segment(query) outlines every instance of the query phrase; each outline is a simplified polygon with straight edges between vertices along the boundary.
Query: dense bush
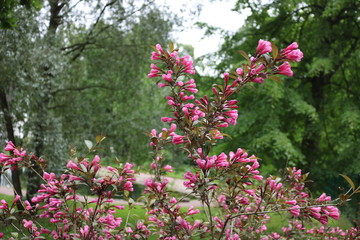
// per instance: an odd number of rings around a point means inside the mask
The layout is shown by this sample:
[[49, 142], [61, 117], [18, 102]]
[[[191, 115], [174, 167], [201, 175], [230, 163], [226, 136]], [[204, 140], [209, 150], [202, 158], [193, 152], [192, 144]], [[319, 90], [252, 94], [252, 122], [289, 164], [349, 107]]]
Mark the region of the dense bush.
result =
[[[99, 156], [90, 155], [96, 151], [104, 136], [97, 136], [95, 145], [88, 142], [89, 155], [78, 157], [74, 149], [63, 174], [59, 176], [46, 172], [44, 160], [30, 154], [9, 142], [5, 148], [8, 153], [0, 153], [0, 160], [3, 171], [9, 168], [26, 167], [32, 169], [34, 165], [39, 165], [43, 170], [42, 178], [44, 182], [37, 195], [29, 201], [22, 201], [17, 195], [11, 204], [3, 200], [0, 206], [0, 219], [6, 225], [12, 226], [17, 235], [11, 239], [41, 239], [47, 237], [58, 239], [147, 239], [151, 238], [168, 239], [287, 239], [291, 238], [302, 239], [314, 238], [323, 239], [356, 239], [360, 234], [356, 227], [346, 230], [326, 227], [329, 218], [339, 219], [340, 213], [336, 206], [344, 203], [360, 190], [345, 176], [352, 188], [346, 193], [334, 200], [324, 194], [314, 198], [306, 189], [305, 184], [308, 174], [303, 174], [301, 170], [294, 167], [287, 168], [281, 177], [271, 176], [265, 178], [259, 171], [259, 159], [240, 148], [232, 152], [212, 156], [211, 151], [216, 142], [227, 136], [220, 129], [236, 124], [238, 115], [237, 102], [231, 98], [244, 87], [253, 83], [263, 83], [267, 78], [279, 81], [278, 75], [292, 76], [290, 62], [299, 62], [303, 56], [295, 42], [280, 51], [268, 41], [260, 40], [254, 56], [240, 52], [247, 61], [233, 72], [224, 73], [224, 83], [212, 85], [213, 97], [203, 96], [197, 100], [193, 94], [198, 92], [195, 81], [189, 77], [196, 72], [189, 56], [179, 57], [177, 49], [170, 43], [168, 52], [159, 45], [155, 46], [151, 58], [156, 63], [151, 65], [149, 77], [158, 79], [158, 86], [169, 88], [169, 94], [166, 98], [173, 115], [161, 118], [163, 122], [168, 122], [170, 126], [159, 131], [154, 129], [148, 133], [153, 151], [151, 167], [154, 177], [143, 182], [146, 187], [142, 200], [147, 212], [144, 218], [132, 225], [127, 219], [113, 216], [125, 207], [113, 203], [114, 195], [123, 194], [131, 207], [135, 201], [127, 196], [133, 190], [134, 174], [133, 163], [119, 163], [118, 167], [105, 167], [101, 165]], [[165, 174], [174, 170], [172, 166], [165, 164], [164, 149], [169, 145], [178, 145], [193, 163], [193, 170], [184, 174], [184, 185], [191, 190], [190, 194], [200, 200], [204, 208], [198, 209], [191, 207], [185, 210], [181, 208], [181, 199], [175, 197], [170, 189]], [[268, 232], [266, 226], [271, 218], [269, 213], [288, 212], [291, 216], [289, 224], [283, 227], [281, 232]], [[85, 185], [90, 188], [95, 198], [82, 197], [78, 193], [79, 185]], [[318, 228], [306, 228], [305, 224], [313, 220], [320, 222], [322, 226]], [[24, 210], [16, 211], [16, 204], [23, 206]], [[49, 222], [45, 228], [42, 224], [44, 220]], [[201, 212], [205, 215], [205, 220], [199, 216]], [[105, 170], [106, 174], [99, 174]]]

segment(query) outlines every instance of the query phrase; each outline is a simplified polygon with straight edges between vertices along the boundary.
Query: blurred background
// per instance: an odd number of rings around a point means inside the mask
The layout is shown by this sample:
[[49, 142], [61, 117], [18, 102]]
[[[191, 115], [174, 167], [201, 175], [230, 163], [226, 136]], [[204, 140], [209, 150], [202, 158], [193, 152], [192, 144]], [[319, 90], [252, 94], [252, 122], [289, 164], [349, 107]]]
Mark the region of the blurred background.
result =
[[[179, 47], [182, 54], [189, 54], [193, 57], [197, 70], [196, 80], [200, 91], [199, 95], [211, 95], [211, 85], [220, 81], [222, 72], [238, 68], [244, 59], [237, 51], [241, 49], [252, 54], [259, 39], [271, 40], [281, 49], [296, 40], [304, 54], [303, 60], [294, 67], [294, 78], [283, 78], [279, 83], [269, 80], [245, 89], [237, 97], [239, 104], [239, 117], [237, 125], [225, 130], [232, 138], [224, 139], [215, 149], [214, 154], [231, 151], [241, 147], [262, 159], [262, 173], [277, 174], [289, 166], [295, 166], [310, 174], [309, 186], [315, 196], [323, 191], [335, 197], [350, 186], [338, 174], [346, 174], [359, 186], [360, 178], [360, 2], [356, 0], [240, 0], [236, 1], [114, 0], [7, 0], [0, 3], [0, 140], [4, 147], [8, 139], [48, 160], [50, 170], [59, 172], [68, 160], [71, 144], [80, 152], [87, 150], [84, 140], [92, 140], [99, 134], [107, 136], [100, 152], [106, 164], [112, 164], [114, 158], [135, 163], [146, 168], [150, 162], [148, 138], [143, 132], [164, 127], [159, 118], [168, 115], [164, 90], [156, 88], [155, 79], [148, 79], [151, 45], [159, 43], [165, 46], [172, 40]], [[181, 152], [170, 149], [167, 154], [169, 163], [178, 167], [180, 172], [190, 166]], [[36, 179], [25, 172], [13, 172], [14, 178], [28, 178], [23, 183], [30, 193], [37, 185]], [[347, 213], [353, 219], [359, 218], [359, 198], [352, 201]]]

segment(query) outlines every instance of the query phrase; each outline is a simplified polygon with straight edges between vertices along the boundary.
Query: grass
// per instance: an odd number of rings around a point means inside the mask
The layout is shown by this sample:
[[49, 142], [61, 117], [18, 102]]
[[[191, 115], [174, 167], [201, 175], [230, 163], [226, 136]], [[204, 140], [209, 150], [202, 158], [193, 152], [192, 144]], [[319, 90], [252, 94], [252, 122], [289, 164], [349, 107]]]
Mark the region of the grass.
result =
[[[282, 212], [280, 213], [276, 213], [268, 214], [271, 218], [266, 226], [267, 226], [267, 230], [270, 232], [275, 232], [282, 233], [281, 226], [287, 226], [290, 219], [290, 214], [286, 212]], [[341, 216], [339, 220], [337, 221], [331, 218], [329, 218], [329, 223], [326, 227], [339, 227], [343, 229], [348, 229], [352, 227], [352, 225], [348, 218], [344, 217], [346, 216]], [[309, 220], [305, 221], [304, 220], [305, 227], [306, 225], [308, 229], [312, 228], [316, 228], [321, 226], [321, 223], [316, 220], [312, 219], [310, 223]]]

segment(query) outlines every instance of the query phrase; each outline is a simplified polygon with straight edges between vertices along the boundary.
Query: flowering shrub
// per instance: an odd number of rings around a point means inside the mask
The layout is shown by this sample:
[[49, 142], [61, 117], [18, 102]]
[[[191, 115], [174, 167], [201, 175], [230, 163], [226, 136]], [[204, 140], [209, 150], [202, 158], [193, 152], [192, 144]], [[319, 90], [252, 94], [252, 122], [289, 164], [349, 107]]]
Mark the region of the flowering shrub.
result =
[[[123, 219], [114, 216], [117, 211], [123, 211], [124, 206], [114, 204], [113, 197], [121, 193], [131, 207], [133, 200], [127, 196], [133, 190], [134, 174], [133, 165], [129, 163], [121, 164], [117, 167], [103, 167], [97, 155], [90, 160], [86, 157], [76, 157], [73, 150], [72, 159], [68, 161], [65, 172], [60, 176], [44, 171], [45, 161], [30, 154], [9, 142], [5, 148], [8, 153], [0, 153], [0, 163], [3, 169], [22, 167], [33, 168], [34, 163], [40, 165], [44, 172], [42, 176], [43, 182], [37, 195], [30, 201], [22, 201], [17, 195], [11, 205], [2, 199], [0, 207], [0, 220], [6, 225], [12, 226], [17, 233], [18, 238], [28, 239], [41, 239], [45, 237], [51, 237], [55, 239], [147, 239], [151, 237], [170, 240], [181, 239], [277, 239], [302, 238], [355, 239], [360, 236], [358, 229], [353, 228], [346, 230], [326, 227], [329, 217], [338, 220], [340, 215], [337, 205], [342, 204], [358, 191], [350, 180], [352, 190], [335, 200], [323, 194], [317, 198], [312, 198], [305, 188], [305, 182], [308, 175], [293, 167], [289, 167], [282, 177], [271, 176], [266, 179], [260, 172], [259, 159], [240, 148], [233, 152], [211, 155], [211, 151], [216, 142], [225, 137], [221, 130], [229, 125], [235, 125], [238, 117], [237, 101], [232, 97], [250, 82], [263, 83], [266, 78], [278, 79], [277, 75], [293, 76], [289, 61], [300, 61], [303, 55], [295, 42], [280, 51], [268, 41], [260, 40], [254, 56], [240, 52], [248, 61], [231, 73], [224, 73], [223, 84], [212, 85], [213, 97], [204, 96], [198, 99], [193, 95], [198, 92], [195, 81], [190, 76], [195, 73], [192, 60], [189, 56], [181, 57], [171, 43], [168, 51], [157, 44], [150, 58], [155, 61], [148, 76], [157, 79], [159, 88], [169, 88], [169, 94], [166, 98], [172, 114], [160, 120], [169, 123], [169, 128], [163, 128], [160, 132], [154, 129], [148, 133], [153, 151], [151, 167], [155, 177], [146, 180], [143, 202], [147, 212], [145, 216], [134, 225]], [[168, 186], [168, 179], [163, 175], [174, 170], [172, 166], [164, 164], [163, 149], [169, 145], [178, 145], [193, 163], [195, 169], [184, 174], [184, 186], [192, 191], [188, 194], [200, 200], [204, 208], [181, 208], [181, 199], [176, 198]], [[281, 232], [269, 232], [266, 227], [271, 218], [270, 214], [276, 212], [288, 212], [291, 216], [289, 224], [283, 227]], [[87, 185], [95, 196], [91, 198], [80, 196], [78, 191], [79, 185]], [[323, 224], [320, 228], [305, 228], [305, 223], [314, 220]], [[14, 217], [16, 210], [15, 205], [20, 200], [25, 210]], [[96, 139], [96, 144], [100, 143], [105, 137], [99, 135]], [[90, 154], [96, 150], [96, 146], [90, 146]], [[47, 227], [41, 226], [44, 220], [50, 223]]]

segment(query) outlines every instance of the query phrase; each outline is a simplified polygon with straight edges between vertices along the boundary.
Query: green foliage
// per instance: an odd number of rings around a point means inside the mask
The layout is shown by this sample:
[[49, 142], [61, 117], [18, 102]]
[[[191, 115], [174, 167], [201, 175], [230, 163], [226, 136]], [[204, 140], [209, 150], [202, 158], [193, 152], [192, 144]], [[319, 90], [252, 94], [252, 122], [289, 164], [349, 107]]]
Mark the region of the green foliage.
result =
[[34, 8], [32, 9], [38, 10], [41, 8], [41, 4], [39, 0], [1, 0], [0, 3], [0, 28], [9, 29], [7, 28], [12, 28], [16, 26], [17, 20], [16, 9], [20, 7], [25, 7], [28, 9]]
[[[151, 43], [168, 41], [174, 18], [165, 14], [149, 1], [140, 6], [128, 2], [121, 4], [109, 4], [99, 3], [92, 13], [87, 13], [87, 22], [78, 21], [83, 15], [75, 16], [77, 11], [83, 10], [76, 7], [72, 8], [71, 3], [59, 0], [44, 2], [43, 12], [49, 14], [50, 18], [35, 11], [30, 11], [16, 6], [13, 11], [18, 23], [9, 29], [0, 29], [1, 38], [0, 55], [0, 87], [6, 94], [9, 109], [7, 110], [0, 105], [1, 128], [0, 139], [5, 142], [11, 134], [6, 127], [8, 123], [15, 128], [16, 141], [36, 154], [49, 160], [50, 171], [60, 172], [65, 163], [70, 144], [82, 148], [87, 148], [82, 139], [90, 139], [99, 134], [105, 135], [112, 141], [107, 141], [106, 149], [110, 149], [106, 156], [116, 156], [127, 161], [141, 163], [146, 160], [148, 149], [147, 136], [142, 132], [149, 127], [155, 127], [154, 114], [159, 115], [162, 109], [158, 107], [161, 94], [153, 94], [155, 86], [143, 80], [147, 78], [149, 61], [144, 61], [148, 56], [148, 50]], [[28, 173], [29, 185], [37, 189], [38, 184]], [[12, 117], [5, 120], [5, 111]], [[153, 101], [147, 100], [149, 95], [153, 95]], [[90, 1], [85, 4], [96, 4]]]
[[[359, 57], [360, 53], [359, 0], [305, 1], [275, 0], [263, 2], [257, 1], [241, 0], [236, 3], [234, 10], [240, 13], [247, 7], [252, 13], [247, 19], [244, 27], [233, 35], [225, 37], [225, 42], [217, 56], [222, 62], [216, 67], [220, 72], [227, 71], [227, 67], [236, 68], [245, 59], [236, 51], [240, 49], [247, 51], [256, 47], [259, 38], [273, 41], [278, 46], [285, 47], [295, 39], [304, 53], [304, 59], [294, 69], [294, 80], [283, 79], [280, 83], [264, 84], [253, 89], [244, 89], [238, 99], [240, 103], [238, 128], [229, 129], [229, 133], [235, 140], [237, 146], [241, 146], [256, 154], [267, 164], [271, 163], [279, 168], [295, 164], [306, 172], [310, 171], [317, 182], [313, 189], [336, 185], [339, 172], [354, 177], [359, 174], [360, 164], [358, 149], [360, 142], [360, 98]], [[218, 150], [228, 150], [233, 148], [232, 144], [226, 142]], [[335, 195], [335, 188], [327, 187], [328, 192]]]

